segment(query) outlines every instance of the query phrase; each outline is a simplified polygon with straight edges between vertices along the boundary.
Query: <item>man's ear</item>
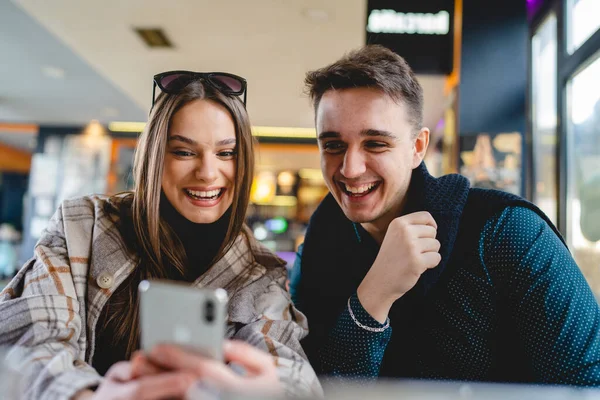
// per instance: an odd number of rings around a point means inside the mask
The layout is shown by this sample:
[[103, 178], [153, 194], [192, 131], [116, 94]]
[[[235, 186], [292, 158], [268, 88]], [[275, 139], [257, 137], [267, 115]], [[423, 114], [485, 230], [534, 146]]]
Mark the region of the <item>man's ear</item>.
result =
[[430, 132], [428, 128], [424, 127], [419, 132], [416, 138], [415, 137], [413, 160], [412, 167], [413, 169], [419, 166], [423, 159], [426, 153], [429, 144], [429, 140]]

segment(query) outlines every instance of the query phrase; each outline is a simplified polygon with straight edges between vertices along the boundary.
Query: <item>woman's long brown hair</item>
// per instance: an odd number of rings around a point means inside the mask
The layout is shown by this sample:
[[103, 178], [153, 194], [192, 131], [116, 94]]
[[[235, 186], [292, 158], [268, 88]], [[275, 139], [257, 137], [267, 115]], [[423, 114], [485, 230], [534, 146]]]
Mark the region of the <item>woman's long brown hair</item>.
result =
[[102, 328], [109, 328], [114, 332], [117, 343], [126, 343], [126, 358], [139, 348], [139, 314], [138, 283], [144, 279], [159, 279], [167, 277], [167, 268], [176, 268], [183, 276], [187, 261], [184, 248], [180, 241], [160, 215], [161, 186], [169, 126], [174, 115], [184, 106], [193, 101], [201, 99], [212, 101], [225, 107], [234, 121], [237, 153], [235, 181], [231, 216], [225, 239], [213, 262], [221, 258], [233, 244], [242, 230], [249, 201], [250, 191], [254, 170], [253, 140], [248, 115], [240, 99], [226, 96], [208, 85], [197, 81], [190, 84], [180, 93], [176, 95], [160, 93], [148, 122], [138, 141], [133, 164], [134, 190], [127, 196], [114, 199], [115, 209], [120, 216], [118, 224], [129, 250], [139, 256], [139, 261], [134, 271], [116, 291], [109, 301], [110, 308]]

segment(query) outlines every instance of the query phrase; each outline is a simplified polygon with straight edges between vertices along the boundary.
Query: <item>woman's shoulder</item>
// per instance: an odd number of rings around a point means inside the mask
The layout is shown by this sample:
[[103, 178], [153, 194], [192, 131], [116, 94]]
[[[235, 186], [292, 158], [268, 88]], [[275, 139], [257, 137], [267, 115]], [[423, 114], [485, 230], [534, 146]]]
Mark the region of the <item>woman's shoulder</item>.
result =
[[87, 195], [85, 196], [65, 199], [61, 202], [58, 208], [60, 213], [65, 221], [78, 221], [82, 222], [91, 219], [96, 219], [97, 215], [102, 213], [109, 197], [100, 195]]
[[131, 213], [131, 204], [127, 196], [119, 195], [108, 196], [106, 195], [88, 195], [79, 197], [67, 199], [62, 201], [53, 219], [64, 227], [63, 229], [75, 230], [93, 230], [97, 233], [100, 232], [117, 230], [122, 235], [121, 228], [129, 224], [123, 224], [122, 221], [130, 219]]
[[89, 195], [71, 198], [63, 200], [59, 207], [63, 215], [76, 216], [83, 220], [86, 216], [93, 217], [101, 217], [107, 214], [113, 214], [118, 215], [125, 209], [129, 209], [131, 205], [130, 199], [133, 196], [129, 193], [124, 193], [110, 196], [108, 195]]

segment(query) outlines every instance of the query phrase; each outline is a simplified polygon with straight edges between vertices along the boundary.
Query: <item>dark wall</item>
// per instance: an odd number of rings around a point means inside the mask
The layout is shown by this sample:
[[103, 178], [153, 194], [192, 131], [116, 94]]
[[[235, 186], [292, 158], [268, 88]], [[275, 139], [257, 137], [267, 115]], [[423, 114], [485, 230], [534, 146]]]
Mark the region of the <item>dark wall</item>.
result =
[[477, 0], [463, 0], [463, 14], [461, 72], [459, 92], [459, 134], [466, 134], [482, 132], [496, 133], [517, 131], [524, 134], [526, 129], [527, 52], [528, 32], [526, 0], [485, 1]]
[[0, 223], [10, 223], [16, 230], [21, 231], [23, 227], [23, 199], [27, 189], [29, 174], [3, 172], [5, 173], [0, 173]]

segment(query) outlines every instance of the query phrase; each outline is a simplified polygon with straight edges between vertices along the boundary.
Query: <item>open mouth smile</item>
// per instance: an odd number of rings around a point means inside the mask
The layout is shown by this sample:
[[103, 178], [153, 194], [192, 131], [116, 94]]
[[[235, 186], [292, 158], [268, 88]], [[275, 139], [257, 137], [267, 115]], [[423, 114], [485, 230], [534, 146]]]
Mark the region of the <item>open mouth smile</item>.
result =
[[196, 201], [213, 201], [218, 200], [222, 196], [225, 191], [225, 188], [219, 188], [221, 189], [216, 189], [208, 191], [199, 191], [187, 189], [184, 189], [184, 191], [189, 198]]
[[342, 182], [338, 182], [338, 185], [341, 189], [343, 193], [350, 197], [354, 198], [358, 198], [366, 196], [376, 190], [380, 185], [381, 181], [377, 182], [373, 182], [365, 184], [355, 185], [349, 185]]

